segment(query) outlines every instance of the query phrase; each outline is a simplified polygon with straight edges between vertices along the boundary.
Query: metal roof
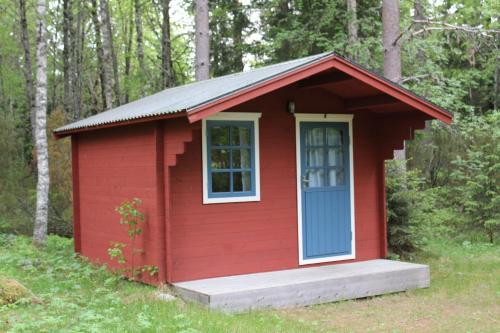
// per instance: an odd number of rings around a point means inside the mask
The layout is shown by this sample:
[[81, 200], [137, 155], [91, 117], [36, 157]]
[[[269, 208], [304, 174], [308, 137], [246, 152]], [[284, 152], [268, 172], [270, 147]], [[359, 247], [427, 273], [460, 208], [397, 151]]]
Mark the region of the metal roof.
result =
[[166, 89], [150, 96], [142, 98], [132, 102], [69, 124], [54, 130], [55, 133], [62, 132], [132, 120], [182, 112], [187, 112], [201, 105], [208, 103], [257, 84], [271, 79], [277, 76], [299, 68], [335, 54], [331, 52], [316, 55], [259, 68], [244, 72], [237, 73]]
[[400, 85], [386, 79], [382, 76], [333, 52], [327, 52], [320, 54], [267, 66], [244, 72], [237, 73], [166, 89], [157, 93], [84, 119], [69, 124], [54, 130], [55, 135], [65, 135], [65, 132], [71, 132], [99, 126], [148, 118], [160, 117], [166, 115], [184, 112], [188, 113], [198, 108], [245, 90], [265, 83], [283, 75], [306, 67], [330, 58], [339, 58], [374, 75], [380, 80], [415, 97], [421, 101], [429, 104], [440, 112], [452, 116], [451, 112], [447, 111], [423, 97], [416, 94]]

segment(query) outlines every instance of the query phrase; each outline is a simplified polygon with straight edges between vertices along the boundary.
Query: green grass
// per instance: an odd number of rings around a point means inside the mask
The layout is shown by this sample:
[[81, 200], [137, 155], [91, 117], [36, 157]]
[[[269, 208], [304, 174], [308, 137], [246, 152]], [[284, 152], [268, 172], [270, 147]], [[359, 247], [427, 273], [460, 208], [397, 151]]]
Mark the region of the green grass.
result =
[[104, 268], [96, 268], [73, 256], [71, 240], [51, 236], [46, 250], [37, 250], [31, 246], [29, 238], [0, 235], [0, 278], [15, 278], [32, 290], [34, 294], [43, 300], [42, 305], [25, 302], [0, 307], [0, 332], [315, 332], [363, 332], [368, 331], [405, 332], [409, 331], [497, 332], [500, 325], [500, 247], [486, 244], [460, 244], [433, 241], [416, 260], [430, 264], [432, 273], [432, 288], [360, 300], [342, 302], [295, 309], [253, 312], [236, 315], [229, 315], [211, 311], [195, 304], [187, 304], [180, 300], [167, 303], [154, 299], [155, 288], [122, 280], [110, 274]]

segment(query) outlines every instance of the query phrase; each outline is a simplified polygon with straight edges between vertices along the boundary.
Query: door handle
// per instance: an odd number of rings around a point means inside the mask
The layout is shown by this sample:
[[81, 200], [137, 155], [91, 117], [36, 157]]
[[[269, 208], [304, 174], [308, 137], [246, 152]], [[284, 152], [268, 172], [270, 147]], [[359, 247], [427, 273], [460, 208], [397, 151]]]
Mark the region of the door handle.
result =
[[304, 185], [309, 184], [310, 180], [308, 179], [304, 176], [302, 177], [302, 181]]

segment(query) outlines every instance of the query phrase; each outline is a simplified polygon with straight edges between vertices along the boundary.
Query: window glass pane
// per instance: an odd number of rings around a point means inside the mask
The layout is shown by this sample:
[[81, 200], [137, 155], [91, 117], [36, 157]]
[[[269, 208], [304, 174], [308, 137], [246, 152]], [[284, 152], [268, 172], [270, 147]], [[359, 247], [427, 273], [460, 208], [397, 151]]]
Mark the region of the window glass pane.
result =
[[305, 143], [308, 146], [315, 145], [313, 146], [323, 145], [324, 143], [324, 137], [323, 139], [324, 132], [323, 128], [311, 128], [313, 129], [308, 129], [306, 134]]
[[250, 169], [251, 167], [250, 153], [250, 149], [233, 149], [232, 152], [232, 168], [235, 169]]
[[233, 191], [236, 192], [244, 192], [251, 191], [251, 173], [249, 172], [234, 172], [233, 175]]
[[306, 178], [307, 182], [305, 182], [305, 187], [311, 187], [309, 188], [317, 187], [321, 187], [325, 186], [325, 176], [324, 169], [310, 169], [306, 171]]
[[225, 149], [213, 148], [211, 151], [211, 168], [214, 169], [228, 169], [230, 164], [229, 161], [229, 150]]
[[230, 173], [228, 172], [214, 172], [216, 173], [212, 173], [212, 192], [216, 193], [217, 192], [230, 192]]
[[343, 166], [343, 150], [340, 148], [329, 148], [328, 151], [328, 166]]
[[214, 145], [228, 145], [229, 143], [229, 126], [215, 126], [211, 128], [211, 144]]
[[231, 145], [237, 145], [235, 146], [244, 145], [250, 145], [250, 129], [247, 127], [231, 127]]
[[340, 186], [345, 184], [344, 170], [342, 169], [330, 169], [329, 172], [329, 186]]
[[336, 145], [340, 145], [342, 144], [341, 137], [341, 131], [334, 128], [327, 128], [326, 131], [327, 141], [327, 145], [331, 146]]
[[324, 149], [322, 148], [309, 148], [307, 149], [306, 150], [306, 166], [309, 167], [319, 167], [323, 166], [324, 160]]

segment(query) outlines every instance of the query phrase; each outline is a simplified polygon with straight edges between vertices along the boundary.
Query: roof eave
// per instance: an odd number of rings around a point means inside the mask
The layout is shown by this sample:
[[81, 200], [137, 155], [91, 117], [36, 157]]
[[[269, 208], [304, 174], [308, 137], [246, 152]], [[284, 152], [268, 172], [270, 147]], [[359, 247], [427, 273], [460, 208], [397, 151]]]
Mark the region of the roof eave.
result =
[[83, 132], [92, 131], [100, 129], [136, 124], [147, 122], [169, 119], [184, 117], [187, 117], [187, 113], [186, 110], [182, 110], [182, 111], [174, 113], [169, 114], [157, 115], [148, 117], [144, 117], [125, 121], [117, 121], [99, 125], [91, 126], [84, 127], [61, 131], [53, 131], [52, 133], [55, 139], [59, 139], [76, 134]]
[[208, 103], [203, 104], [188, 110], [188, 119], [190, 123], [194, 123], [211, 115], [225, 110], [265, 94], [271, 92], [308, 77], [319, 73], [325, 70], [332, 68], [332, 60], [337, 56], [333, 53], [306, 65], [276, 76], [260, 83], [246, 88], [229, 95]]
[[343, 58], [335, 54], [331, 54], [319, 60], [294, 70], [275, 77], [271, 79], [239, 91], [235, 93], [196, 107], [188, 110], [188, 120], [192, 123], [250, 100], [288, 85], [331, 68], [335, 68], [377, 89], [426, 114], [447, 124], [451, 123], [453, 118], [452, 114], [441, 108], [409, 92], [401, 86], [386, 80], [363, 68], [354, 64]]

